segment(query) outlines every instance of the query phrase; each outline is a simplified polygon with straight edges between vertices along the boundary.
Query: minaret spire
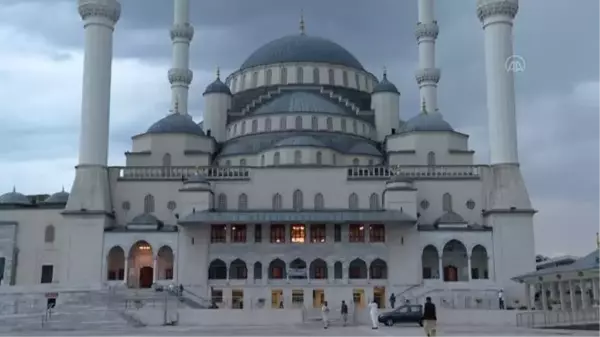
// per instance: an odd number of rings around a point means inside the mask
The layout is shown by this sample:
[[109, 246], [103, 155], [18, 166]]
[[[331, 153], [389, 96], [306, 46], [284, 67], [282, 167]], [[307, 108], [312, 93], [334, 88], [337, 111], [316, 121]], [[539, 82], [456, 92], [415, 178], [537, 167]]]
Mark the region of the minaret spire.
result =
[[189, 68], [189, 54], [190, 44], [194, 35], [194, 27], [189, 23], [190, 4], [190, 0], [174, 0], [174, 21], [170, 32], [173, 48], [172, 68], [169, 70], [168, 75], [172, 93], [171, 97], [172, 107], [176, 106], [174, 101], [179, 100], [179, 113], [184, 114], [188, 114], [188, 95], [189, 87], [193, 79], [193, 73]]
[[435, 67], [435, 42], [439, 32], [439, 28], [437, 22], [434, 17], [434, 0], [418, 0], [418, 21], [415, 33], [418, 45], [419, 57], [419, 68], [416, 72], [416, 80], [419, 86], [421, 99], [426, 101], [430, 111], [438, 111], [437, 94], [437, 87], [440, 77], [440, 69]]
[[301, 10], [300, 19], [300, 33], [301, 35], [305, 35], [305, 27], [304, 14], [303, 10]]
[[383, 68], [383, 79], [387, 79], [387, 68], [385, 65]]
[[220, 68], [218, 65], [216, 71], [216, 76], [217, 80], [220, 80]]

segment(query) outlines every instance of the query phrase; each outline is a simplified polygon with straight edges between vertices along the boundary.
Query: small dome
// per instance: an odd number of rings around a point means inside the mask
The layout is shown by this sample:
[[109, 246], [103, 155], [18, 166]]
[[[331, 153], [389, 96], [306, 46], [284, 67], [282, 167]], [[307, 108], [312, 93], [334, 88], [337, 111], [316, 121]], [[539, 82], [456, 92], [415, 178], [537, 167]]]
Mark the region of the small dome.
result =
[[391, 93], [400, 94], [400, 93], [395, 85], [387, 79], [387, 75], [388, 74], [384, 73], [383, 78], [373, 89], [373, 93], [382, 93], [386, 92]]
[[30, 200], [25, 195], [18, 192], [17, 193], [15, 189], [12, 190], [14, 191], [0, 195], [0, 204], [15, 205], [30, 205], [32, 204]]
[[444, 120], [442, 115], [437, 112], [433, 113], [421, 112], [420, 114], [408, 120], [403, 126], [400, 132], [425, 131], [454, 131], [454, 130], [447, 121]]
[[456, 213], [452, 211], [447, 211], [447, 212], [442, 215], [442, 216], [435, 220], [434, 224], [465, 224], [466, 222], [463, 217]]
[[173, 133], [180, 133], [196, 135], [201, 136], [205, 135], [201, 127], [193, 121], [193, 120], [189, 115], [185, 115], [177, 113], [172, 113], [153, 124], [147, 131], [148, 134]]
[[261, 114], [267, 114], [285, 112], [307, 112], [336, 114], [346, 115], [350, 113], [346, 109], [321, 95], [316, 93], [304, 91], [295, 91], [293, 92], [286, 92], [261, 106], [255, 110], [252, 114], [256, 115]]
[[336, 43], [320, 37], [299, 34], [281, 37], [264, 45], [251, 54], [242, 65], [240, 70], [257, 66], [264, 65], [295, 62], [322, 63], [345, 66], [363, 71], [364, 69], [360, 62], [349, 52], [344, 48]]
[[348, 150], [349, 155], [350, 154], [362, 154], [376, 156], [381, 156], [381, 154], [377, 148], [373, 145], [370, 143], [363, 141], [359, 141]]
[[53, 194], [48, 198], [44, 201], [44, 203], [49, 204], [58, 204], [67, 203], [69, 197], [69, 193], [63, 190], [61, 191]]
[[130, 224], [135, 225], [158, 225], [163, 223], [157, 218], [153, 215], [148, 213], [143, 213], [133, 218]]
[[217, 77], [217, 79], [213, 82], [207, 86], [203, 94], [204, 95], [216, 93], [226, 94], [231, 96], [232, 94], [229, 87]]
[[323, 147], [327, 146], [319, 140], [313, 137], [309, 136], [294, 136], [289, 138], [284, 139], [276, 143], [273, 147], [277, 147], [298, 146], [308, 146]]

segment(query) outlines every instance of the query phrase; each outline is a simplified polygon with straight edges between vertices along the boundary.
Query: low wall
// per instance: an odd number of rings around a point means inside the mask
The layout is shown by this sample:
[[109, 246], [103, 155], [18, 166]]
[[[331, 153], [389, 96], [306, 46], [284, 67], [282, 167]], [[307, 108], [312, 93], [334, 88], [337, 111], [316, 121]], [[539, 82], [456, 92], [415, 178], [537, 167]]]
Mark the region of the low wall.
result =
[[[438, 308], [437, 313], [438, 325], [447, 325], [490, 326], [516, 326], [517, 314], [521, 311], [511, 310], [465, 310], [443, 309]], [[360, 324], [371, 324], [370, 316], [368, 310], [361, 310], [356, 313], [356, 321]]]
[[[299, 324], [303, 322], [303, 313], [301, 309], [274, 309], [252, 310], [228, 309], [180, 309], [167, 312], [167, 320], [178, 320], [178, 325], [191, 326], [221, 326], [225, 325], [246, 326], [284, 325], [293, 324]], [[127, 311], [133, 318], [148, 326], [159, 326], [164, 324], [164, 310], [159, 308], [145, 308], [138, 310]]]

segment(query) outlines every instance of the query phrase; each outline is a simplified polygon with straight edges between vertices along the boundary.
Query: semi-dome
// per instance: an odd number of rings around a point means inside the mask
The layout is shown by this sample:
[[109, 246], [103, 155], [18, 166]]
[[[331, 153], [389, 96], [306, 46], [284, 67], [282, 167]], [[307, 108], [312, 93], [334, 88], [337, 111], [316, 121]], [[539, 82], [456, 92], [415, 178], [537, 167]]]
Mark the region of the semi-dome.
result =
[[24, 194], [17, 192], [13, 187], [13, 191], [0, 195], [0, 204], [15, 205], [31, 205], [31, 201]]
[[373, 89], [373, 93], [382, 93], [386, 92], [400, 94], [400, 93], [397, 88], [393, 83], [388, 80], [387, 75], [388, 74], [384, 73], [383, 78]]
[[147, 131], [148, 134], [173, 133], [180, 133], [196, 135], [201, 136], [205, 135], [201, 127], [193, 121], [193, 120], [189, 115], [185, 115], [177, 113], [172, 113], [153, 124]]
[[279, 147], [300, 146], [306, 146], [323, 147], [327, 147], [324, 143], [314, 137], [310, 136], [292, 136], [292, 137], [284, 139], [276, 143], [273, 147]]
[[335, 103], [322, 95], [316, 93], [305, 91], [290, 91], [283, 93], [278, 97], [257, 108], [252, 114], [267, 114], [285, 112], [302, 112], [321, 113], [340, 114], [345, 115], [351, 113], [343, 107]]
[[432, 113], [422, 112], [414, 117], [408, 120], [402, 127], [401, 132], [424, 131], [455, 131], [448, 122], [444, 120], [442, 115], [439, 113]]
[[344, 48], [336, 43], [324, 38], [302, 34], [281, 37], [264, 45], [251, 54], [242, 65], [240, 70], [257, 66], [281, 63], [300, 62], [325, 63], [345, 66], [356, 69], [365, 70], [360, 62], [349, 52]]
[[44, 203], [49, 204], [58, 204], [67, 203], [69, 197], [69, 193], [64, 191], [64, 189], [61, 191], [53, 194], [48, 198], [44, 201]]

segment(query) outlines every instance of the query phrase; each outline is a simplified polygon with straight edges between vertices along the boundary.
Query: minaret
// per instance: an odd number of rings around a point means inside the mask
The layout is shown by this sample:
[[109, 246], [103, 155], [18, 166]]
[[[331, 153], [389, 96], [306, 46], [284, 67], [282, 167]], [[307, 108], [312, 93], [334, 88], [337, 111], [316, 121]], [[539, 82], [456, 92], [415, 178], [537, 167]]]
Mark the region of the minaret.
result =
[[431, 112], [438, 112], [437, 93], [437, 85], [440, 79], [440, 70], [435, 67], [435, 41], [439, 32], [439, 28], [437, 22], [434, 18], [434, 0], [418, 0], [418, 22], [416, 28], [415, 35], [418, 43], [419, 57], [419, 68], [416, 72], [416, 80], [420, 89], [420, 101], [425, 100]]
[[188, 114], [188, 95], [189, 87], [193, 79], [193, 73], [189, 68], [190, 43], [194, 35], [194, 31], [193, 27], [189, 22], [189, 14], [190, 0], [174, 0], [174, 22], [170, 32], [171, 39], [173, 44], [173, 52], [172, 67], [168, 73], [168, 77], [171, 84], [172, 95], [171, 106], [173, 110], [176, 101], [179, 100], [179, 113], [184, 114]]
[[85, 34], [84, 64], [83, 75], [81, 122], [79, 149], [79, 160], [71, 193], [66, 206], [66, 213], [81, 212], [110, 212], [112, 208], [110, 202], [108, 174], [107, 169], [109, 133], [110, 98], [113, 49], [113, 35], [114, 27], [120, 17], [121, 7], [117, 0], [78, 0], [78, 11], [84, 22]]

